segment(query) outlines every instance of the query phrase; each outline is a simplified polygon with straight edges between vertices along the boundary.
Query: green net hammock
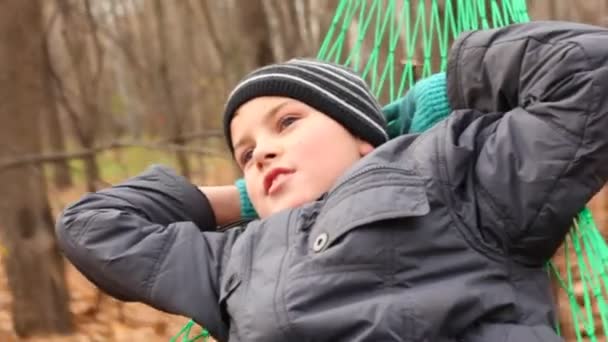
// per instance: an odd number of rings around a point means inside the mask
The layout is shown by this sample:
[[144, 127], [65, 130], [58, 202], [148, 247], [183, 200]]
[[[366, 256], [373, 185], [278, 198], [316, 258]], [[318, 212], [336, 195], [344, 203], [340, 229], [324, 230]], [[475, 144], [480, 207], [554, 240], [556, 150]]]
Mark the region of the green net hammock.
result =
[[[387, 103], [401, 96], [419, 79], [441, 70], [445, 70], [449, 48], [454, 39], [463, 31], [497, 27], [530, 20], [525, 0], [340, 0], [332, 22], [318, 53], [317, 58], [349, 66], [359, 72], [366, 80], [374, 93], [382, 103]], [[578, 341], [595, 341], [608, 329], [608, 309], [605, 298], [608, 291], [608, 281], [605, 269], [608, 262], [608, 247], [596, 226], [589, 210], [585, 208], [573, 221], [572, 229], [559, 252], [562, 256], [558, 265], [550, 261], [547, 268], [559, 286], [558, 294], [565, 295], [569, 308], [568, 321], [564, 320], [555, 327], [558, 332]], [[208, 341], [209, 335], [205, 329], [194, 336], [190, 336], [195, 323], [191, 321], [170, 341]]]

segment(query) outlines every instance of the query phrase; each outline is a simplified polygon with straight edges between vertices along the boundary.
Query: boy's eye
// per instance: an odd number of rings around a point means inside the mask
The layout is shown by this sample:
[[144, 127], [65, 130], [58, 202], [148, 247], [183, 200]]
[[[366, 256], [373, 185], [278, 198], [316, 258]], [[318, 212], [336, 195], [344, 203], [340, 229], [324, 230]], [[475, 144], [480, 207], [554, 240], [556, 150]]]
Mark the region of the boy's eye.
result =
[[278, 121], [279, 130], [282, 130], [286, 128], [292, 124], [299, 119], [297, 116], [293, 115], [285, 115]]
[[245, 165], [251, 160], [253, 151], [252, 149], [249, 149], [241, 153], [240, 160], [241, 165], [243, 166]]

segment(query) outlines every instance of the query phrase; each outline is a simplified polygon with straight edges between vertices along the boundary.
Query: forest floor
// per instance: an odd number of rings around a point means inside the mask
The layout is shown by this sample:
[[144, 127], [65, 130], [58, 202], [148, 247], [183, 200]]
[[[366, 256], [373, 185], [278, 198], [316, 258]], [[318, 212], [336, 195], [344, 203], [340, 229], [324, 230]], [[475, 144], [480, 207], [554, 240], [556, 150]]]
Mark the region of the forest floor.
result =
[[76, 329], [75, 334], [68, 336], [45, 336], [29, 338], [18, 338], [14, 333], [10, 311], [11, 298], [7, 286], [6, 276], [3, 271], [0, 275], [0, 341], [7, 342], [19, 341], [36, 342], [97, 342], [114, 341], [119, 342], [134, 341], [167, 342], [180, 331], [181, 327], [188, 322], [187, 318], [169, 315], [153, 309], [142, 304], [121, 302], [103, 294], [68, 263], [67, 277], [71, 299], [70, 306], [73, 316]]

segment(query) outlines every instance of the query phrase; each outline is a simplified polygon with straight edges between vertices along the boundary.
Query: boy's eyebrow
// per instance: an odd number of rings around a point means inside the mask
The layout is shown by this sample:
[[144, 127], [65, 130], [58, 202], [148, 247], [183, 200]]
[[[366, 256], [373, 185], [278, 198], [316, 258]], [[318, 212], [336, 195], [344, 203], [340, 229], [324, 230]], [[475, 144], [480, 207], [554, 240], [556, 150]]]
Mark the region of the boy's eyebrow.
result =
[[[291, 102], [293, 102], [293, 100], [287, 100], [283, 102], [282, 102], [275, 106], [265, 113], [263, 118], [262, 121], [265, 122], [269, 121], [272, 117], [273, 117], [284, 107]], [[246, 143], [245, 139], [241, 138], [234, 144], [233, 149], [235, 151], [242, 145]]]

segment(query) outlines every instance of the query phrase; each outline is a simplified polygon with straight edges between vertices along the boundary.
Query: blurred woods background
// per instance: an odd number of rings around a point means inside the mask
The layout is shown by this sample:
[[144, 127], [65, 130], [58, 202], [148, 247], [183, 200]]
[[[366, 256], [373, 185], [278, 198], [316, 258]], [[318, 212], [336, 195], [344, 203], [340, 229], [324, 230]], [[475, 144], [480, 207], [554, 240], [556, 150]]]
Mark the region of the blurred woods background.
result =
[[[331, 22], [338, 0], [174, 0], [2, 0], [0, 4], [0, 189], [0, 255], [4, 268], [0, 277], [0, 340], [57, 340], [92, 341], [149, 340], [167, 341], [188, 319], [169, 316], [135, 304], [126, 304], [109, 298], [97, 290], [64, 261], [54, 241], [54, 219], [63, 207], [83, 194], [118, 182], [141, 171], [151, 163], [167, 163], [197, 184], [231, 183], [238, 174], [225, 148], [220, 129], [220, 115], [226, 94], [246, 72], [256, 67], [296, 56], [315, 56]], [[604, 25], [608, 24], [608, 0], [535, 0], [528, 3], [532, 19], [559, 19]], [[606, 225], [604, 194], [593, 202], [599, 226]], [[356, 23], [349, 29], [347, 47], [356, 43], [357, 28]]]

